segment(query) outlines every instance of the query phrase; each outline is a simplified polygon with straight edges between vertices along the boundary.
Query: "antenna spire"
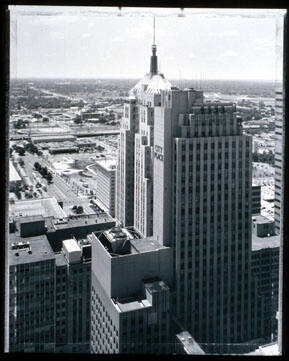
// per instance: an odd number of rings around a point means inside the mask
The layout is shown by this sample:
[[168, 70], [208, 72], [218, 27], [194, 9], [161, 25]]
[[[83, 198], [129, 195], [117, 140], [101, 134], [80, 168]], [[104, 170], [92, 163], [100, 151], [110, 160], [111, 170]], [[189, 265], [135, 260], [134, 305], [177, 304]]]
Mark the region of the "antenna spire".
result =
[[155, 44], [155, 15], [153, 19], [154, 20], [153, 23], [153, 44]]
[[152, 52], [150, 68], [150, 74], [153, 75], [157, 74], [158, 72], [158, 68], [156, 52], [155, 35], [155, 17], [154, 15], [153, 24], [153, 39]]

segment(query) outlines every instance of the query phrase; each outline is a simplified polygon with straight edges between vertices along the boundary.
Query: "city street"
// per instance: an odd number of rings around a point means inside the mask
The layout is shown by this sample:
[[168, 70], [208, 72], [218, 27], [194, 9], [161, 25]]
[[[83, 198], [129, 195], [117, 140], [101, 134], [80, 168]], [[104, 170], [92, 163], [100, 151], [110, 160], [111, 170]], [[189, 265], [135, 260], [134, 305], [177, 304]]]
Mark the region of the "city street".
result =
[[[47, 160], [40, 157], [36, 155], [26, 154], [23, 158], [25, 163], [24, 168], [26, 173], [33, 183], [34, 181], [32, 174], [33, 170], [41, 180], [41, 183], [47, 187], [47, 194], [52, 197], [55, 197], [59, 201], [63, 201], [67, 204], [75, 204], [79, 203], [80, 199], [77, 195], [65, 182], [61, 177], [54, 172], [51, 166]], [[49, 184], [47, 182], [38, 172], [34, 170], [34, 163], [36, 162], [40, 163], [42, 166], [46, 166], [52, 172], [53, 176], [53, 183]]]

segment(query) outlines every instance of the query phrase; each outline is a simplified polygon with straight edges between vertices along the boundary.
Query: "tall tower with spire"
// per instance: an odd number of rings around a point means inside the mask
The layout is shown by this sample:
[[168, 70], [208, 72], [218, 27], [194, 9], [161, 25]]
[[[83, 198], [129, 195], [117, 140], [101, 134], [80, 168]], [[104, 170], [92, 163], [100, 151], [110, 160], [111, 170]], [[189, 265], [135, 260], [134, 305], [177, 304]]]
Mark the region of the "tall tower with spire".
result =
[[[258, 294], [257, 283], [251, 271], [251, 164], [252, 138], [244, 135], [233, 103], [206, 103], [202, 92], [192, 88], [181, 90], [175, 87], [158, 71], [155, 38], [155, 22], [150, 70], [132, 89], [127, 103], [121, 129], [117, 180], [119, 189], [126, 184], [133, 185], [117, 198], [133, 197], [133, 225], [141, 236], [144, 245], [154, 244], [172, 249], [173, 256], [169, 261], [168, 269], [173, 271], [171, 290], [172, 308], [170, 312], [173, 325], [179, 326], [172, 333], [185, 330], [210, 353], [238, 353], [241, 346], [248, 351], [250, 341], [264, 337], [264, 301]], [[124, 219], [129, 208], [123, 207]]]
[[150, 71], [130, 90], [128, 99], [124, 107], [124, 116], [121, 123], [117, 172], [116, 216], [121, 223], [126, 226], [134, 225], [137, 230], [144, 236], [148, 236], [152, 235], [153, 227], [153, 150], [154, 145], [153, 138], [154, 114], [154, 108], [160, 105], [160, 94], [161, 90], [169, 90], [172, 86], [170, 82], [165, 79], [164, 75], [158, 72], [158, 61], [156, 53], [157, 48], [155, 42], [155, 17], [153, 23], [153, 36], [152, 53], [150, 61]]

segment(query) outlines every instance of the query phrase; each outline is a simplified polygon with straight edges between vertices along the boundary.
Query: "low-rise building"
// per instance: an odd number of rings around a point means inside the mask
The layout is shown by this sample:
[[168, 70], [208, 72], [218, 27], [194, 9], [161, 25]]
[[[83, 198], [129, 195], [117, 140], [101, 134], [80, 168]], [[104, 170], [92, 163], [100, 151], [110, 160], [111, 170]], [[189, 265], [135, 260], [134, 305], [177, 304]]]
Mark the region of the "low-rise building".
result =
[[35, 136], [31, 137], [32, 143], [35, 144], [42, 143], [55, 142], [74, 141], [75, 141], [76, 137], [72, 135], [51, 135], [49, 136]]
[[12, 162], [10, 160], [9, 165], [9, 188], [10, 192], [14, 192], [21, 186], [22, 182], [22, 180], [14, 166]]

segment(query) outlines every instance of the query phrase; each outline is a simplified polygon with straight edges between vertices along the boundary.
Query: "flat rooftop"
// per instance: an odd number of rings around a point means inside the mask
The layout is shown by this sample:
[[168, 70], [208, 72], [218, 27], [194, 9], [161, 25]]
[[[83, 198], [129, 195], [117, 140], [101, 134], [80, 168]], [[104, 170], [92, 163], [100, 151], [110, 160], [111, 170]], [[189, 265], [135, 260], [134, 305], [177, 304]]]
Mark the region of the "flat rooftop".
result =
[[[49, 142], [49, 141], [53, 142], [57, 140], [62, 141], [68, 140], [72, 140], [76, 139], [74, 135], [51, 135], [47, 136], [43, 135], [44, 136], [34, 136], [32, 137], [32, 141], [41, 142]], [[60, 130], [61, 132], [61, 129]]]
[[65, 258], [63, 253], [61, 252], [57, 253], [55, 253], [55, 262], [57, 267], [66, 266], [67, 266], [67, 262]]
[[30, 223], [35, 222], [44, 221], [44, 217], [42, 215], [38, 215], [36, 216], [24, 216], [20, 218], [20, 224]]
[[[12, 234], [13, 235], [9, 235], [9, 249], [8, 253], [9, 261], [9, 265], [12, 266], [22, 264], [37, 262], [54, 259], [54, 253], [45, 234], [43, 235], [33, 237], [29, 237], [25, 238], [25, 243], [29, 242], [29, 248], [17, 249], [12, 249], [12, 243], [19, 244], [19, 242], [23, 242], [23, 240], [20, 236], [16, 236]], [[31, 253], [29, 251], [30, 249]]]
[[273, 343], [261, 346], [256, 350], [251, 352], [245, 355], [262, 356], [281, 356], [280, 351], [279, 353], [278, 343], [276, 342]]
[[115, 223], [114, 219], [109, 215], [107, 213], [104, 213], [97, 215], [98, 214], [88, 215], [72, 216], [66, 219], [61, 222], [54, 220], [47, 221], [46, 225], [48, 229], [48, 230], [53, 231], [56, 229], [61, 229], [70, 228], [93, 225], [98, 224], [110, 223]]
[[100, 166], [106, 170], [109, 171], [116, 170], [116, 167], [117, 163], [116, 159], [104, 159], [103, 160], [99, 160], [95, 163], [97, 163], [95, 166], [96, 169], [99, 165]]
[[131, 243], [131, 254], [137, 253], [141, 253], [159, 250], [159, 249], [163, 249], [168, 248], [162, 245], [157, 241], [149, 237], [148, 238], [134, 239], [130, 241]]
[[63, 218], [67, 217], [66, 213], [63, 210], [59, 205], [54, 197], [48, 197], [50, 198], [36, 199], [31, 200], [27, 199], [23, 200], [19, 200], [9, 206], [9, 215], [16, 217], [32, 217], [41, 215], [44, 217], [49, 217], [53, 216], [55, 218]]
[[[150, 252], [168, 248], [162, 245], [152, 238], [153, 237], [142, 238], [141, 234], [139, 233], [131, 227], [113, 227], [101, 233], [96, 232], [95, 235], [100, 241], [110, 255], [114, 257], [123, 256], [133, 254], [137, 254], [146, 252]], [[113, 244], [116, 244], [116, 248], [114, 248]]]
[[267, 248], [271, 248], [280, 247], [280, 235], [271, 236], [267, 237], [259, 237], [252, 233], [252, 251], [255, 251]]
[[73, 239], [68, 239], [63, 241], [63, 244], [69, 253], [72, 252], [81, 252], [81, 250], [76, 240], [72, 238]]
[[257, 215], [252, 217], [252, 221], [257, 224], [271, 223], [274, 222], [270, 219], [262, 215]]
[[9, 180], [10, 182], [21, 181], [21, 177], [19, 175], [12, 162], [10, 160], [9, 162]]
[[176, 336], [179, 340], [182, 345], [183, 345], [184, 349], [187, 354], [196, 355], [204, 355], [205, 353], [201, 348], [197, 342], [196, 342], [188, 331], [183, 331], [179, 333]]
[[149, 307], [152, 307], [151, 303], [146, 299], [142, 300], [135, 297], [127, 297], [129, 298], [115, 299], [114, 298], [113, 302], [116, 308], [119, 312], [129, 312], [137, 310], [142, 309]]
[[151, 293], [158, 292], [166, 290], [169, 290], [169, 288], [165, 283], [165, 282], [161, 280], [157, 280], [155, 281], [150, 281], [152, 282], [146, 281], [144, 281], [146, 289], [148, 289]]

